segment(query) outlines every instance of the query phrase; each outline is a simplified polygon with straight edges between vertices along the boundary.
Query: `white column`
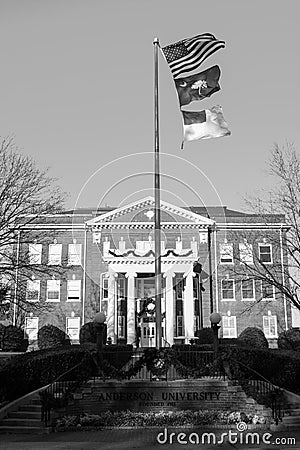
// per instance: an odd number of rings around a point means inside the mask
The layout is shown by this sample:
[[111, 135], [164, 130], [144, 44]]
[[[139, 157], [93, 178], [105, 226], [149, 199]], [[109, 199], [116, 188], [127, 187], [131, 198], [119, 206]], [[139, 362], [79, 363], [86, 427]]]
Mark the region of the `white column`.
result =
[[109, 272], [108, 283], [108, 297], [107, 318], [107, 337], [109, 337], [112, 339], [112, 343], [116, 343], [115, 322], [116, 303], [115, 294], [115, 279], [116, 273], [110, 270]]
[[127, 344], [134, 344], [136, 339], [135, 320], [136, 320], [135, 315], [136, 310], [135, 293], [135, 281], [136, 273], [132, 272], [128, 272], [130, 273], [126, 273], [127, 283]]
[[166, 280], [166, 294], [165, 292], [166, 300], [166, 306], [165, 329], [165, 333], [167, 342], [171, 345], [175, 344], [174, 343], [174, 317], [175, 319], [174, 309], [173, 278], [175, 274], [173, 273], [167, 273], [165, 274]]
[[184, 294], [184, 314], [185, 336], [185, 342], [188, 343], [190, 339], [194, 337], [194, 307], [193, 284], [193, 274], [192, 269], [187, 273]]

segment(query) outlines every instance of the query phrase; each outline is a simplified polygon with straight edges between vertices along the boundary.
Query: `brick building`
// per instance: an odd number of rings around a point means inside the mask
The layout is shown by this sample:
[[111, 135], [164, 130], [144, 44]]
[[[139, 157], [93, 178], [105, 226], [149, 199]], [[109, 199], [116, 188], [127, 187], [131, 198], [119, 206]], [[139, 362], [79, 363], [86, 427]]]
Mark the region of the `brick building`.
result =
[[[108, 335], [113, 343], [124, 342], [148, 346], [155, 346], [154, 221], [154, 198], [148, 197], [120, 208], [80, 209], [42, 218], [26, 227], [38, 230], [49, 238], [46, 244], [36, 240], [26, 245], [30, 262], [36, 266], [43, 264], [53, 267], [63, 265], [63, 275], [33, 276], [25, 281], [27, 300], [42, 307], [26, 313], [24, 325], [31, 342], [36, 339], [38, 329], [46, 323], [51, 323], [65, 330], [74, 342], [78, 340], [80, 327], [85, 323], [92, 320], [97, 311], [103, 310], [107, 316]], [[292, 326], [292, 313], [289, 303], [268, 280], [253, 275], [251, 268], [255, 266], [257, 261], [262, 261], [264, 270], [276, 270], [277, 275], [284, 282], [284, 268], [287, 263], [284, 245], [287, 228], [282, 215], [272, 215], [263, 220], [258, 216], [230, 210], [226, 207], [199, 207], [181, 208], [161, 201], [162, 254], [162, 332], [164, 345], [180, 342], [189, 342], [199, 328], [210, 326], [209, 317], [212, 311], [218, 311], [222, 317], [220, 335], [225, 338], [237, 337], [245, 327], [254, 326], [262, 329], [271, 344], [275, 345], [278, 333]], [[196, 260], [202, 265], [201, 274], [194, 272]], [[14, 294], [18, 297], [17, 289]]]

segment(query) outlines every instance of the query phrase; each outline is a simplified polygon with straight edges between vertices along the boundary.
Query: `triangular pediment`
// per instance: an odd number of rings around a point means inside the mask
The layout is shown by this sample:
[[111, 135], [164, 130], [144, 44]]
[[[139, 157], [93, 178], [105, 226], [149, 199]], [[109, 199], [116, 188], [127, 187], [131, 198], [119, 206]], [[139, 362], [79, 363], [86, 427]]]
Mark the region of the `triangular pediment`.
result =
[[[95, 227], [110, 223], [114, 223], [133, 224], [133, 223], [148, 224], [154, 223], [154, 217], [155, 201], [153, 197], [147, 197], [143, 199], [115, 209], [86, 222], [88, 226]], [[164, 201], [160, 201], [161, 220], [161, 224], [181, 224], [198, 224], [204, 226], [209, 226], [215, 223], [211, 220], [198, 214], [192, 212], [187, 209], [176, 206]]]

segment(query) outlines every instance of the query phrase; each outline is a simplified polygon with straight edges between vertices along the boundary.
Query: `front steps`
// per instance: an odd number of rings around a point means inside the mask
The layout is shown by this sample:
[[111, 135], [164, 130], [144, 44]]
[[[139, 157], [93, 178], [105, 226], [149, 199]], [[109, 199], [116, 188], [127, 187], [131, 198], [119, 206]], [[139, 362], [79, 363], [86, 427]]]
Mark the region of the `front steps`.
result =
[[16, 410], [8, 412], [7, 417], [3, 418], [0, 422], [0, 433], [27, 434], [36, 434], [45, 433], [49, 432], [49, 429], [45, 427], [43, 422], [41, 420], [41, 408], [42, 410], [40, 399], [38, 393], [28, 399], [28, 401], [19, 406]]
[[298, 406], [294, 406], [290, 408], [285, 410], [285, 414], [283, 418], [282, 423], [288, 430], [300, 430], [300, 405]]

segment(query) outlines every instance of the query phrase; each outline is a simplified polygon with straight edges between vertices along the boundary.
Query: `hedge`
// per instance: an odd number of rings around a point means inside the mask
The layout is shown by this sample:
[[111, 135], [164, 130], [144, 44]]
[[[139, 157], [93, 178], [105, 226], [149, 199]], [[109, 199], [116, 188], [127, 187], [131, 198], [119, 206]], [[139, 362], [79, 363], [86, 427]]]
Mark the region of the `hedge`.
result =
[[[276, 385], [296, 393], [300, 393], [300, 387], [299, 383], [300, 375], [300, 358], [292, 352], [288, 352], [275, 349], [266, 349], [264, 350], [255, 348], [235, 346], [228, 346], [221, 349], [222, 358], [228, 362], [230, 369], [232, 378], [239, 380], [246, 379], [256, 378], [256, 376], [250, 369], [254, 370], [260, 374], [266, 379]], [[248, 370], [245, 366], [249, 368]]]
[[212, 344], [214, 340], [214, 334], [212, 328], [208, 327], [206, 327], [196, 331], [195, 336], [195, 337], [199, 338], [197, 340], [197, 344]]
[[10, 352], [26, 352], [28, 345], [28, 339], [24, 339], [24, 331], [20, 328], [16, 326], [12, 325], [5, 326], [2, 324], [0, 324], [0, 350]]
[[254, 327], [249, 327], [242, 331], [242, 333], [237, 337], [238, 345], [246, 345], [249, 347], [254, 347], [264, 349], [264, 348], [268, 348], [268, 342], [262, 330], [258, 328]]
[[70, 340], [66, 333], [62, 330], [55, 326], [51, 324], [47, 324], [39, 329], [38, 334], [38, 345], [39, 349], [46, 349], [70, 346]]
[[[37, 351], [14, 357], [0, 372], [0, 401], [7, 400], [11, 401], [27, 393], [39, 388], [52, 382], [57, 378], [80, 362], [85, 362], [79, 369], [77, 373], [84, 371], [88, 373], [94, 370], [93, 361], [88, 351], [79, 347], [66, 349], [44, 350]], [[76, 373], [74, 371], [69, 377], [69, 379], [76, 377]]]
[[300, 330], [293, 328], [295, 329], [291, 329], [281, 332], [278, 337], [278, 348], [288, 350], [292, 350], [300, 352]]
[[87, 344], [88, 343], [92, 343], [96, 344], [97, 338], [95, 326], [93, 322], [87, 322], [81, 327], [79, 335], [79, 340], [81, 345]]

